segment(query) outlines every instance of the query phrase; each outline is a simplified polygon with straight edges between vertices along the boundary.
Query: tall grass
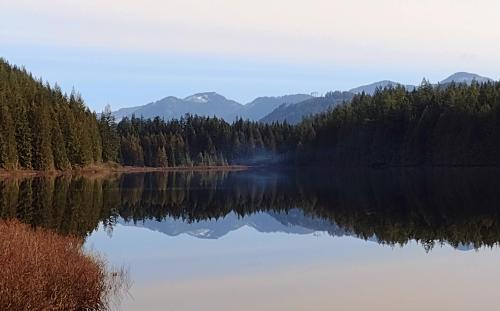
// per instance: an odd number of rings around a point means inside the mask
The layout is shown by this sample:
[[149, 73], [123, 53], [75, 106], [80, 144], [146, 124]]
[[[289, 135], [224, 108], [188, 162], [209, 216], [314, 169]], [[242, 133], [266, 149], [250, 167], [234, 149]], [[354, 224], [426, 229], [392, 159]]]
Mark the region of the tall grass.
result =
[[117, 294], [127, 286], [125, 271], [108, 271], [108, 267], [103, 259], [95, 255], [91, 255], [83, 250], [83, 239], [77, 237], [65, 236], [43, 229], [33, 229], [29, 226], [14, 220], [0, 220], [0, 310], [106, 310], [110, 308], [112, 296]]

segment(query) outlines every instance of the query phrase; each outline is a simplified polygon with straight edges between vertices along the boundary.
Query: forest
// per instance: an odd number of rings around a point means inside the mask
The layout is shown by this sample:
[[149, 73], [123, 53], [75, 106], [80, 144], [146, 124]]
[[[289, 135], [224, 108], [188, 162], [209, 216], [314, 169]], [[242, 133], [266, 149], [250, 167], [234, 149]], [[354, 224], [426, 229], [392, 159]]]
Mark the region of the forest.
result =
[[64, 94], [57, 85], [52, 86], [34, 77], [23, 68], [12, 65], [0, 58], [0, 167], [9, 170], [21, 169], [50, 171], [70, 169], [111, 162], [127, 166], [174, 167], [241, 165], [260, 165], [354, 167], [413, 166], [496, 166], [500, 164], [500, 83], [432, 85], [424, 80], [418, 89], [408, 91], [402, 87], [380, 89], [373, 95], [359, 94], [324, 113], [311, 116], [294, 125], [285, 122], [263, 123], [246, 121], [242, 119], [229, 123], [219, 118], [187, 115], [181, 119], [165, 120], [159, 118], [147, 119], [137, 116], [116, 121], [109, 107], [99, 115], [90, 111], [78, 93]]
[[69, 96], [65, 95], [57, 85], [53, 87], [39, 79], [35, 78], [24, 69], [9, 65], [6, 61], [0, 59], [0, 167], [6, 169], [65, 170], [77, 166], [85, 166], [90, 164], [102, 162], [102, 143], [96, 116], [85, 106], [82, 97], [73, 91]]
[[500, 164], [500, 83], [451, 84], [434, 86], [424, 80], [420, 87], [410, 92], [401, 87], [379, 90], [372, 96], [362, 94], [326, 113], [318, 115], [304, 121], [298, 126], [302, 135], [298, 147], [298, 163], [320, 163], [337, 167], [346, 166], [496, 166]]
[[[285, 123], [264, 124], [260, 123], [240, 120], [230, 124], [221, 119], [187, 115], [179, 120], [164, 121], [158, 118], [152, 120], [132, 117], [131, 119], [126, 118], [119, 122], [116, 128], [116, 141], [119, 141], [118, 152], [112, 153], [122, 165], [159, 167], [174, 166], [220, 166], [232, 164], [280, 163], [293, 152], [297, 135], [294, 127]], [[110, 118], [110, 112], [102, 114], [101, 120]], [[105, 128], [109, 123], [100, 121]]]

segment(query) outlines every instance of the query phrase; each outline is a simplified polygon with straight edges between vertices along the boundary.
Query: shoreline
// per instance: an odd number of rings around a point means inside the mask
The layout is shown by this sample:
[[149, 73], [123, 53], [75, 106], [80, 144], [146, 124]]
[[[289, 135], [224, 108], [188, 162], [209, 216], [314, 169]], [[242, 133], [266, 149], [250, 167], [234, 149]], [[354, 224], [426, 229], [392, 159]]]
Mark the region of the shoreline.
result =
[[19, 169], [15, 170], [8, 170], [0, 169], [0, 178], [17, 178], [34, 177], [57, 176], [71, 175], [94, 176], [104, 176], [116, 174], [140, 173], [163, 172], [174, 172], [191, 171], [195, 172], [214, 171], [242, 171], [247, 170], [251, 167], [244, 165], [212, 166], [194, 166], [190, 167], [186, 166], [176, 167], [145, 167], [123, 166], [99, 165], [93, 165], [88, 167], [76, 168], [69, 170], [59, 170], [43, 171]]
[[[0, 169], [0, 178], [17, 178], [63, 176], [105, 177], [113, 175], [141, 173], [164, 172], [210, 172], [208, 171], [230, 172], [245, 171], [251, 169], [261, 169], [269, 166], [232, 165], [222, 166], [190, 166], [168, 167], [146, 167], [124, 166], [113, 164], [102, 164], [100, 165], [93, 165], [85, 167], [74, 168], [70, 170], [58, 170], [42, 171], [21, 169], [11, 170]], [[356, 170], [360, 169], [373, 170], [400, 169], [464, 169], [499, 168], [499, 166], [483, 165], [466, 166], [458, 165], [451, 166], [443, 165], [435, 166], [403, 165], [401, 166], [374, 166], [360, 167], [356, 166], [352, 167], [348, 166], [340, 168], [338, 167], [327, 166], [328, 169], [341, 170], [352, 169]], [[283, 170], [294, 169], [298, 167], [283, 165], [273, 166], [273, 169]], [[325, 166], [309, 165], [311, 166], [299, 166], [300, 168], [309, 169], [325, 169]]]

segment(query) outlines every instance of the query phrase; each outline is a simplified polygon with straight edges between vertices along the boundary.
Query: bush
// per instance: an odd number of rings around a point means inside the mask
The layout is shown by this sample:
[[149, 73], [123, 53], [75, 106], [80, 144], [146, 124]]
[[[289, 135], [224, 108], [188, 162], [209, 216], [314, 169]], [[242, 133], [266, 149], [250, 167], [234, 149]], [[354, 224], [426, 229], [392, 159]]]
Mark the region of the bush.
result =
[[124, 271], [108, 272], [104, 260], [96, 256], [86, 253], [83, 249], [83, 239], [71, 236], [63, 236], [47, 230], [39, 229], [33, 229], [29, 226], [13, 220], [6, 221], [0, 220], [0, 310], [105, 310], [109, 308], [111, 296], [119, 292], [125, 284], [125, 275]]

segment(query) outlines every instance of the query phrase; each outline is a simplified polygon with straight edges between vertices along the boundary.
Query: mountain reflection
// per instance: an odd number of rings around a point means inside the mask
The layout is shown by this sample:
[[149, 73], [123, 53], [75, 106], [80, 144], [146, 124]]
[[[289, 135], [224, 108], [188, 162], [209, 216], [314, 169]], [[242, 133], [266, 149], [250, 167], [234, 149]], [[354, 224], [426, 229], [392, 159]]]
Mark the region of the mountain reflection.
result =
[[500, 171], [496, 169], [370, 170], [333, 171], [329, 170], [291, 170], [273, 171], [256, 169], [242, 172], [181, 172], [128, 174], [105, 178], [90, 178], [79, 176], [40, 177], [21, 179], [4, 179], [0, 181], [0, 217], [5, 218], [17, 218], [31, 225], [54, 229], [62, 233], [86, 236], [96, 229], [101, 222], [111, 230], [117, 222], [140, 225], [172, 236], [185, 233], [201, 238], [218, 238], [243, 226], [250, 226], [261, 232], [279, 232], [306, 234], [322, 231], [334, 236], [349, 235], [376, 241], [382, 244], [403, 245], [414, 239], [429, 249], [437, 243], [447, 243], [459, 249], [497, 245], [500, 241], [500, 193], [497, 186], [500, 179]]
[[[290, 209], [286, 213], [272, 212], [258, 212], [242, 217], [232, 212], [217, 220], [202, 220], [195, 222], [186, 222], [180, 219], [168, 218], [161, 221], [147, 220], [134, 224], [172, 236], [176, 236], [182, 234], [187, 234], [198, 238], [207, 239], [216, 239], [221, 237], [244, 226], [252, 227], [259, 232], [268, 233], [310, 234], [319, 231], [327, 231], [330, 235], [337, 236], [345, 235], [345, 231], [329, 221], [310, 217], [305, 215], [301, 209]], [[130, 224], [124, 220], [123, 225]]]

